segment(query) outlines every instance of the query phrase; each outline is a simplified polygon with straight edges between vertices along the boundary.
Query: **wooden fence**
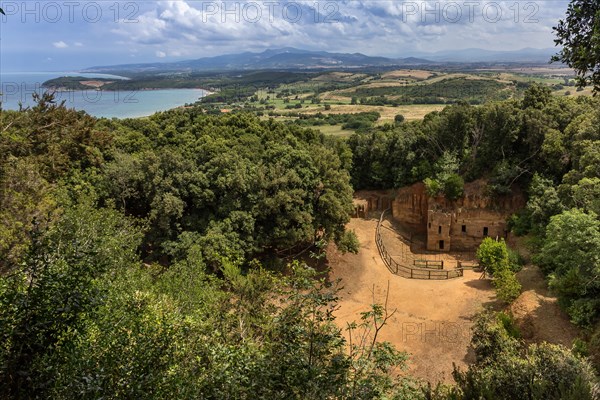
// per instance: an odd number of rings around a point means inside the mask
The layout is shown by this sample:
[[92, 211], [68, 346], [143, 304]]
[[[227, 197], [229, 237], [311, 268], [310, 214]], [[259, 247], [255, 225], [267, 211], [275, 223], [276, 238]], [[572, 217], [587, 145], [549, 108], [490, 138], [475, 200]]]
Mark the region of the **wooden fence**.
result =
[[437, 261], [422, 259], [415, 259], [413, 263], [415, 267], [417, 267], [431, 269], [443, 270], [444, 268], [444, 262], [443, 260]]
[[406, 265], [400, 264], [395, 260], [391, 256], [386, 249], [381, 236], [380, 228], [385, 214], [389, 209], [385, 209], [382, 213], [377, 225], [375, 239], [378, 250], [382, 259], [390, 271], [394, 274], [407, 278], [414, 279], [437, 280], [444, 280], [456, 278], [463, 276], [463, 268], [458, 268], [451, 270], [443, 270], [443, 261], [414, 260], [416, 268]]

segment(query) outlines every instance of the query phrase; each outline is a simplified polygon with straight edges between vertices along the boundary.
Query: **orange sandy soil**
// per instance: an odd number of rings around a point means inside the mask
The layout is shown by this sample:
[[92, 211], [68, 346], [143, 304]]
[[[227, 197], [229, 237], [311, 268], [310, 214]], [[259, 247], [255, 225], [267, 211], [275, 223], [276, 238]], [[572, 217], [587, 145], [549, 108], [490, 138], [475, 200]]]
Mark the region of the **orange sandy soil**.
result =
[[516, 275], [523, 286], [523, 292], [513, 303], [510, 308], [524, 340], [529, 343], [546, 341], [550, 343], [566, 345], [569, 349], [580, 331], [569, 321], [568, 315], [559, 307], [556, 298], [549, 293], [542, 273], [537, 266], [528, 265]]
[[381, 259], [374, 240], [377, 219], [352, 219], [347, 228], [355, 231], [361, 245], [360, 253], [342, 255], [332, 246], [329, 250], [330, 280], [341, 278], [340, 307], [336, 314], [336, 321], [340, 327], [346, 327], [346, 323], [360, 320], [360, 312], [367, 311], [372, 303], [384, 303], [388, 284], [389, 283], [388, 311], [398, 310], [381, 332], [380, 340], [392, 342], [399, 350], [407, 351], [411, 356], [409, 374], [433, 383], [440, 382], [452, 382], [452, 364], [465, 368], [468, 363], [473, 361], [473, 355], [469, 350], [471, 335], [472, 318], [487, 305], [496, 304], [495, 295], [489, 280], [480, 280], [480, 273], [466, 270], [463, 278], [442, 281], [410, 280], [391, 274]]
[[[328, 250], [331, 281], [341, 279], [339, 308], [336, 312], [336, 322], [343, 329], [350, 322], [359, 321], [361, 312], [368, 310], [371, 304], [385, 302], [387, 288], [389, 283], [388, 311], [397, 310], [381, 332], [380, 340], [389, 341], [399, 349], [410, 353], [409, 374], [434, 384], [438, 382], [452, 383], [453, 363], [463, 369], [475, 359], [469, 347], [473, 317], [488, 306], [498, 309], [502, 307], [496, 299], [490, 280], [480, 278], [480, 272], [465, 270], [462, 278], [441, 281], [415, 280], [407, 279], [391, 274], [381, 259], [374, 240], [377, 219], [363, 219], [353, 218], [347, 227], [355, 232], [361, 244], [360, 253], [341, 255], [333, 245]], [[549, 293], [542, 275], [537, 267], [527, 266], [517, 275], [523, 286], [523, 293], [510, 307], [526, 341], [560, 343], [569, 347], [577, 335], [577, 331]], [[382, 229], [382, 237], [389, 252], [397, 251], [406, 245], [400, 241], [400, 236], [390, 229]], [[440, 256], [454, 267], [452, 260], [463, 259], [464, 255], [451, 253]], [[383, 226], [392, 227], [388, 220]]]

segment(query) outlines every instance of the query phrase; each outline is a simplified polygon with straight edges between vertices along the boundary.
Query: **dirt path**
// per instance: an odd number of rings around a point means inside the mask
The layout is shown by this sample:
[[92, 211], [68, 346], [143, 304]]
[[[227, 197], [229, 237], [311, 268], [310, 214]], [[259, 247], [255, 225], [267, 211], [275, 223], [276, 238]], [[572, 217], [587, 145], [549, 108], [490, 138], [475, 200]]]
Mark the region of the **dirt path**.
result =
[[344, 328], [348, 322], [360, 320], [360, 312], [368, 310], [373, 302], [381, 303], [385, 302], [385, 293], [389, 282], [389, 310], [397, 309], [396, 313], [381, 334], [381, 339], [392, 343], [399, 349], [412, 354], [409, 373], [414, 376], [435, 383], [439, 381], [451, 382], [452, 363], [464, 368], [473, 359], [468, 350], [471, 334], [471, 318], [487, 304], [495, 304], [495, 295], [489, 281], [479, 279], [480, 273], [466, 271], [463, 278], [444, 281], [427, 281], [405, 279], [391, 274], [379, 256], [374, 238], [377, 220], [352, 219], [348, 227], [356, 232], [361, 245], [359, 254], [340, 255], [332, 245], [328, 254], [331, 270], [331, 279], [341, 278], [343, 289], [340, 294], [340, 308], [336, 314], [338, 324]]

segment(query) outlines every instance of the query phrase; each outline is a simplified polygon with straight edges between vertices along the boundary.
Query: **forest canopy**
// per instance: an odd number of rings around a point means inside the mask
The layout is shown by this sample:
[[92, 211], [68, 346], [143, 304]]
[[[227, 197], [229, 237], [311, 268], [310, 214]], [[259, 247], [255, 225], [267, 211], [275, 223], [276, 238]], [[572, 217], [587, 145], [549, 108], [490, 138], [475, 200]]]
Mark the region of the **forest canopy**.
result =
[[[0, 143], [0, 268], [0, 389], [10, 397], [69, 398], [75, 391], [80, 397], [209, 398], [472, 398], [494, 390], [506, 399], [513, 372], [523, 385], [534, 374], [529, 365], [553, 365], [581, 378], [572, 392], [564, 389], [564, 379], [554, 379], [551, 369], [541, 369], [541, 384], [526, 393], [543, 393], [542, 398], [561, 398], [562, 394], [590, 397], [596, 381], [583, 354], [597, 363], [600, 313], [596, 243], [599, 236], [597, 195], [600, 107], [597, 100], [556, 98], [541, 86], [532, 86], [521, 100], [509, 100], [476, 107], [462, 103], [427, 115], [424, 120], [372, 127], [365, 123], [348, 140], [325, 136], [318, 131], [245, 114], [206, 115], [199, 106], [174, 110], [139, 119], [97, 119], [55, 103], [50, 95], [41, 96], [35, 108], [2, 112]], [[406, 367], [407, 355], [375, 337], [388, 315], [385, 308], [376, 304], [348, 329], [363, 340], [348, 344], [344, 331], [333, 323], [339, 288], [300, 260], [312, 259], [318, 266], [328, 242], [336, 242], [342, 251], [358, 251], [358, 240], [344, 229], [351, 213], [354, 188], [395, 188], [424, 180], [451, 198], [461, 197], [463, 182], [485, 178], [490, 196], [506, 193], [519, 186], [529, 194], [526, 208], [510, 219], [513, 231], [536, 237], [535, 256], [572, 321], [591, 332], [577, 354], [556, 346], [521, 347], [513, 352], [513, 340], [495, 323], [482, 322], [472, 344], [482, 357], [466, 371], [455, 371], [456, 387], [427, 388], [399, 371]], [[501, 262], [489, 265], [502, 297], [508, 303], [520, 292], [503, 249]], [[510, 344], [488, 352], [486, 343], [496, 341]], [[376, 115], [361, 115], [359, 119], [370, 122]], [[491, 380], [495, 372], [507, 378]]]

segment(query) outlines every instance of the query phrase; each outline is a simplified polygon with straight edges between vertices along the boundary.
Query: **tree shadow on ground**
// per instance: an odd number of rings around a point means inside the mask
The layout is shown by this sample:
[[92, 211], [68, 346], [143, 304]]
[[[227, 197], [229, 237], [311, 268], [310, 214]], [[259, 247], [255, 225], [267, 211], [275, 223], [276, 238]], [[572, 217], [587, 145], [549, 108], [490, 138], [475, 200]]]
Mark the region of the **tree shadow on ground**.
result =
[[[468, 287], [484, 291], [494, 291], [491, 280], [483, 278], [481, 279], [475, 279], [467, 280], [463, 283]], [[494, 299], [486, 302], [482, 302], [482, 306], [486, 309], [495, 311], [499, 311], [503, 309], [505, 305], [502, 301], [494, 297]]]

